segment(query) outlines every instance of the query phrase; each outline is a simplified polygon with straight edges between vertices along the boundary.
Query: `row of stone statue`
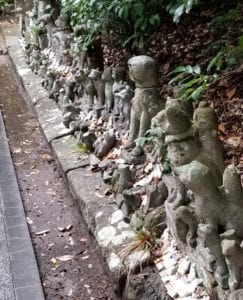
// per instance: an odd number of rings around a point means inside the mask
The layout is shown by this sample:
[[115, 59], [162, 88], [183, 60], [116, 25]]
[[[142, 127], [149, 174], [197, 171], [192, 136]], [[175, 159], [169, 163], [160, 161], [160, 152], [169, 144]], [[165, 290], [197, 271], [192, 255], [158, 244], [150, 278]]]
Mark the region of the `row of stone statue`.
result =
[[[129, 142], [127, 147], [133, 147], [137, 138], [144, 136], [151, 123], [159, 129], [159, 139], [162, 146], [166, 145], [168, 158], [172, 168], [172, 175], [162, 177], [162, 181], [167, 188], [166, 199], [162, 197], [156, 205], [165, 205], [167, 218], [167, 224], [179, 243], [182, 251], [186, 251], [190, 258], [196, 262], [198, 272], [204, 279], [204, 283], [210, 287], [212, 273], [219, 286], [225, 289], [237, 289], [242, 287], [243, 252], [242, 248], [243, 230], [243, 192], [239, 176], [235, 167], [231, 166], [224, 168], [223, 151], [217, 136], [217, 121], [213, 110], [202, 101], [193, 114], [192, 105], [179, 99], [168, 98], [166, 102], [159, 95], [157, 88], [158, 84], [155, 61], [147, 56], [135, 56], [128, 61], [128, 69], [124, 66], [108, 67], [104, 68], [100, 45], [97, 43], [84, 52], [77, 51], [76, 40], [82, 29], [77, 27], [72, 33], [67, 24], [67, 17], [57, 14], [56, 10], [51, 8], [46, 0], [37, 2], [33, 10], [29, 28], [39, 26], [41, 30], [37, 40], [27, 48], [28, 60], [33, 71], [42, 76], [44, 86], [63, 112], [65, 126], [69, 126], [74, 122], [78, 121], [82, 112], [93, 112], [96, 118], [112, 116], [114, 128], [118, 123], [121, 128], [129, 131]], [[121, 170], [129, 172], [129, 167], [123, 166]]]
[[[76, 40], [82, 32], [82, 28], [75, 28], [72, 32], [69, 27], [66, 15], [58, 15], [57, 10], [52, 7], [48, 0], [36, 1], [29, 20], [25, 36], [30, 42], [27, 46], [28, 61], [33, 71], [43, 77], [43, 85], [49, 91], [50, 97], [54, 99], [62, 110], [64, 115], [70, 116], [65, 119], [65, 123], [68, 127], [71, 122], [76, 119], [79, 109], [84, 110], [93, 110], [97, 118], [112, 113], [113, 121], [118, 121], [120, 127], [130, 131], [129, 137], [131, 146], [136, 138], [144, 135], [150, 124], [151, 118], [164, 107], [164, 102], [160, 97], [157, 90], [157, 78], [155, 62], [152, 58], [145, 56], [139, 56], [131, 58], [128, 63], [128, 68], [125, 66], [103, 67], [103, 60], [101, 46], [97, 40], [85, 51], [78, 50]], [[38, 26], [38, 35], [32, 34], [36, 29]], [[88, 105], [85, 103], [84, 93], [88, 99]], [[127, 70], [129, 67], [129, 77]], [[136, 88], [134, 92], [134, 83]], [[35, 37], [34, 43], [33, 36]]]

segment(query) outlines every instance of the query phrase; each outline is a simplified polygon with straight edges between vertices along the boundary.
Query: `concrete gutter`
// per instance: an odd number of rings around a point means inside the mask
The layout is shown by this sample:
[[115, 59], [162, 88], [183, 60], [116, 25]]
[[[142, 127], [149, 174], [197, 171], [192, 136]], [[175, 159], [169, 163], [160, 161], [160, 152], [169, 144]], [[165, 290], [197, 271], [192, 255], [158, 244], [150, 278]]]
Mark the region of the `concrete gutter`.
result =
[[30, 237], [20, 194], [14, 168], [12, 161], [1, 112], [0, 113], [0, 149], [1, 153], [0, 158], [0, 254], [0, 299], [9, 300], [44, 300], [44, 296], [34, 252]]

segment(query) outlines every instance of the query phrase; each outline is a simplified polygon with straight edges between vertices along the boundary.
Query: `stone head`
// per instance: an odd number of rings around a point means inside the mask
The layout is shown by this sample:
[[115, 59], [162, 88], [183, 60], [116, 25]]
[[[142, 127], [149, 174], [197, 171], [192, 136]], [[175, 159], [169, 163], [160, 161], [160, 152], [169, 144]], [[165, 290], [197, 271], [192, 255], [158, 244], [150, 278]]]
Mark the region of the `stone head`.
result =
[[168, 98], [166, 104], [165, 110], [161, 114], [160, 120], [159, 120], [164, 132], [169, 135], [182, 133], [188, 130], [191, 126], [191, 121], [186, 107], [181, 100], [177, 99]]
[[157, 87], [158, 83], [157, 72], [156, 67], [156, 63], [154, 59], [148, 56], [142, 55], [138, 56], [135, 56], [128, 60], [129, 74], [131, 78], [135, 83], [136, 87], [145, 88], [153, 87]]
[[209, 107], [207, 103], [205, 101], [201, 101], [198, 107], [195, 111], [194, 116], [194, 122], [196, 127], [200, 130], [217, 130], [217, 119], [214, 111], [213, 108]]

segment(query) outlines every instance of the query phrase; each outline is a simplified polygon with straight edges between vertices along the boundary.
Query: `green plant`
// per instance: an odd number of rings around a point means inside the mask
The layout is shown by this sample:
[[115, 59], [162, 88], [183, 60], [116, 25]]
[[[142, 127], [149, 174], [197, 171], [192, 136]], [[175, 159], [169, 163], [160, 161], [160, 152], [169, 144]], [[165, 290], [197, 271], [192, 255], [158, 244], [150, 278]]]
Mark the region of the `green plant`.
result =
[[1, 10], [3, 14], [6, 13], [6, 12], [11, 10], [12, 7], [13, 9], [14, 5], [14, 1], [10, 0], [0, 0], [0, 12]]
[[176, 24], [177, 23], [180, 21], [181, 16], [185, 13], [187, 13], [187, 14], [191, 11], [192, 7], [199, 4], [200, 0], [176, 0], [174, 1], [169, 1], [173, 3], [170, 3], [167, 7], [167, 11], [173, 16], [173, 20]]
[[79, 26], [83, 29], [83, 34], [79, 37], [79, 41], [83, 48], [87, 48], [96, 36], [100, 34], [110, 34], [117, 35], [121, 41], [122, 45], [129, 48], [134, 49], [143, 45], [144, 36], [161, 23], [160, 13], [163, 7], [163, 1], [155, 0], [148, 1], [140, 0], [90, 0], [81, 0], [77, 1], [71, 0], [62, 0], [62, 13], [68, 14], [70, 17], [72, 27]]
[[212, 25], [215, 30], [220, 30], [220, 31], [225, 28], [228, 24], [236, 20], [234, 19], [239, 15], [240, 11], [240, 4], [238, 4], [235, 8], [231, 9], [226, 13], [222, 15], [215, 17], [212, 21]]
[[82, 143], [77, 143], [77, 145], [79, 149], [79, 151], [83, 154], [85, 154], [89, 152], [86, 144]]
[[170, 73], [174, 76], [169, 83], [170, 84], [174, 84], [174, 83], [178, 84], [181, 94], [181, 99], [186, 100], [191, 100], [196, 102], [199, 101], [204, 91], [206, 91], [209, 86], [217, 79], [217, 75], [216, 74], [212, 75], [207, 75], [201, 74], [201, 69], [199, 65], [191, 66], [192, 65], [188, 65], [186, 66], [180, 66], [175, 69]]
[[207, 67], [207, 72], [210, 73], [214, 68], [217, 72], [221, 71], [224, 61], [224, 52], [222, 51], [220, 51], [212, 58]]
[[222, 46], [220, 51], [212, 58], [207, 67], [207, 72], [209, 73], [213, 70], [218, 72], [225, 68], [229, 67], [236, 64], [242, 60], [243, 56], [243, 35], [242, 35], [238, 38], [238, 42], [236, 46], [230, 45], [227, 41], [226, 45]]

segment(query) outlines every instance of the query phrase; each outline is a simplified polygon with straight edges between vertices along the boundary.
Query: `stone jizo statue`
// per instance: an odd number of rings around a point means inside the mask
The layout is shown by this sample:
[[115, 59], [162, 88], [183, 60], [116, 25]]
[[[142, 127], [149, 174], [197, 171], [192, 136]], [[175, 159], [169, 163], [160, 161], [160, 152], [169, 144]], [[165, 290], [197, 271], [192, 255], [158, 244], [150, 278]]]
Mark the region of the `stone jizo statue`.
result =
[[129, 144], [134, 146], [134, 143], [137, 138], [145, 136], [146, 131], [149, 129], [151, 123], [151, 119], [160, 111], [164, 108], [165, 104], [161, 98], [157, 89], [158, 85], [158, 80], [157, 76], [156, 63], [154, 59], [144, 55], [136, 56], [132, 58], [128, 61], [129, 73], [130, 77], [135, 83], [136, 88], [135, 90], [135, 94], [132, 100], [131, 115], [130, 121], [129, 136]]

